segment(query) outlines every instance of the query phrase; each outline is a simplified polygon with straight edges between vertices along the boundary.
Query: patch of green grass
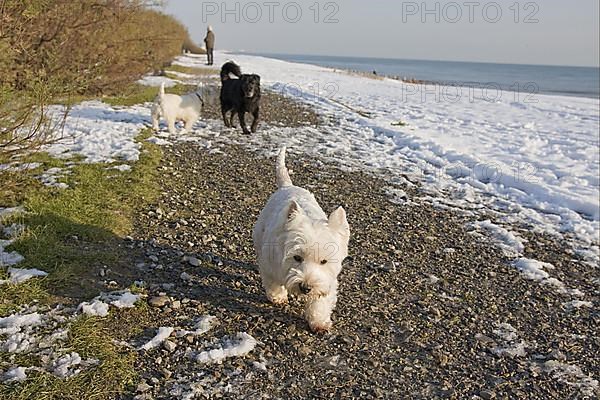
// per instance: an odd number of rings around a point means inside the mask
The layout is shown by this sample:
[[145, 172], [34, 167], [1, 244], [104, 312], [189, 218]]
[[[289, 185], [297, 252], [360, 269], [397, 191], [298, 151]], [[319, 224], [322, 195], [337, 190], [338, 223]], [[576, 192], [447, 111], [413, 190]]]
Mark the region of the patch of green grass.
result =
[[[131, 106], [147, 102], [151, 102], [156, 98], [159, 88], [134, 83], [120, 90], [118, 95], [110, 95], [101, 97], [91, 96], [84, 96], [80, 95], [67, 98], [57, 99], [54, 103], [65, 105], [71, 105], [90, 100], [100, 100], [112, 106]], [[166, 89], [167, 93], [182, 94], [189, 93], [197, 88], [193, 85], [178, 84], [173, 87]], [[166, 76], [174, 79], [180, 79], [175, 76], [170, 76]]]
[[219, 69], [209, 68], [201, 68], [191, 67], [176, 65], [172, 65], [164, 69], [166, 72], [171, 71], [194, 75], [219, 75]]
[[[64, 190], [48, 188], [33, 182], [24, 195], [26, 213], [15, 220], [27, 226], [25, 233], [9, 248], [25, 256], [25, 261], [19, 266], [25, 268], [38, 268], [50, 273], [46, 280], [46, 286], [52, 289], [53, 294], [79, 298], [88, 297], [88, 292], [94, 289], [97, 271], [105, 265], [119, 270], [119, 264], [127, 255], [127, 251], [120, 246], [121, 237], [129, 233], [132, 227], [132, 214], [139, 205], [153, 200], [157, 194], [156, 169], [161, 157], [160, 148], [145, 142], [140, 160], [132, 166], [132, 170], [124, 173], [109, 169], [106, 164], [79, 164], [72, 169], [73, 173], [65, 178], [71, 188]], [[12, 295], [0, 292], [0, 302], [12, 303]], [[138, 140], [146, 139], [152, 133], [146, 130]], [[37, 159], [42, 162], [46, 156], [38, 154]], [[122, 269], [128, 268], [125, 262]]]
[[68, 161], [77, 161], [82, 159], [82, 157], [74, 157], [70, 159], [61, 159], [55, 158], [44, 152], [37, 152], [29, 154], [23, 158], [23, 162], [30, 163], [42, 163], [46, 169], [56, 167], [61, 168], [65, 166]]
[[[43, 279], [32, 279], [18, 285], [7, 284], [0, 287], [0, 316], [7, 315], [19, 308], [20, 305], [26, 304], [30, 304], [35, 301], [43, 303], [49, 302], [51, 297], [46, 288], [46, 284]], [[0, 273], [0, 279], [5, 279], [8, 275], [4, 273]]]
[[[158, 88], [135, 84], [129, 87], [124, 89], [122, 94], [118, 96], [108, 97], [101, 99], [106, 103], [113, 106], [130, 106], [147, 102], [152, 102], [156, 97], [158, 93]], [[178, 84], [173, 87], [166, 89], [167, 93], [171, 93], [181, 95], [193, 91], [197, 88], [192, 85], [186, 85]]]
[[[18, 266], [24, 268], [37, 268], [50, 272], [47, 278], [33, 279], [18, 285], [3, 285], [0, 291], [0, 316], [8, 315], [24, 304], [54, 305], [58, 302], [76, 304], [82, 299], [92, 298], [99, 293], [97, 268], [107, 265], [121, 277], [131, 273], [131, 249], [123, 248], [121, 237], [131, 231], [135, 209], [155, 200], [158, 195], [158, 167], [162, 154], [160, 148], [144, 141], [152, 132], [146, 129], [138, 138], [143, 147], [139, 161], [132, 165], [132, 171], [124, 173], [109, 169], [105, 164], [78, 164], [66, 179], [71, 188], [63, 190], [48, 188], [31, 179], [30, 184], [21, 189], [26, 213], [13, 218], [11, 222], [23, 223], [28, 228], [9, 249], [19, 251], [26, 259]], [[69, 379], [60, 379], [49, 373], [29, 370], [27, 379], [21, 384], [0, 385], [0, 398], [4, 400], [46, 399], [51, 400], [111, 399], [134, 384], [137, 376], [134, 365], [136, 352], [116, 346], [112, 340], [128, 340], [148, 324], [150, 312], [146, 303], [141, 303], [133, 309], [113, 310], [107, 318], [79, 317], [69, 324], [69, 338], [64, 347], [65, 352], [76, 352], [84, 359], [97, 358], [100, 363]], [[39, 357], [23, 354], [11, 359], [8, 353], [0, 352], [0, 363], [29, 367], [42, 366]], [[35, 154], [29, 161], [43, 162], [47, 166], [65, 167], [64, 161], [51, 159], [47, 154]], [[143, 288], [131, 288], [135, 292], [143, 292]], [[6, 278], [6, 272], [0, 272], [0, 279]]]
[[[42, 186], [34, 176], [42, 168], [40, 167], [32, 170], [4, 172], [0, 173], [0, 205], [4, 207], [9, 206], [15, 206], [23, 203], [25, 196], [30, 193], [33, 187], [38, 187]], [[66, 161], [50, 157], [47, 153], [33, 153], [21, 158], [17, 162], [18, 164], [27, 163], [40, 163], [45, 165], [46, 169], [56, 167], [63, 167]], [[0, 164], [9, 162], [9, 160], [2, 160], [0, 155]]]

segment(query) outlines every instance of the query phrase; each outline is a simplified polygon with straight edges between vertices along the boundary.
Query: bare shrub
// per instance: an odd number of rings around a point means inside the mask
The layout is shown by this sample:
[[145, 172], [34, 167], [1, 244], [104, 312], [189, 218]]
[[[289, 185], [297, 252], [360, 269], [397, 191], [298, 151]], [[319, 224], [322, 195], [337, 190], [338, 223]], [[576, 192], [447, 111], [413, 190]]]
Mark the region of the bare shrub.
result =
[[65, 99], [76, 95], [93, 96], [118, 93], [122, 87], [140, 78], [144, 73], [161, 68], [180, 52], [184, 42], [191, 42], [187, 30], [175, 18], [159, 13], [153, 6], [158, 2], [139, 0], [0, 0], [0, 160], [16, 153], [36, 148], [49, 140], [60, 124], [49, 121], [46, 106], [58, 98]]

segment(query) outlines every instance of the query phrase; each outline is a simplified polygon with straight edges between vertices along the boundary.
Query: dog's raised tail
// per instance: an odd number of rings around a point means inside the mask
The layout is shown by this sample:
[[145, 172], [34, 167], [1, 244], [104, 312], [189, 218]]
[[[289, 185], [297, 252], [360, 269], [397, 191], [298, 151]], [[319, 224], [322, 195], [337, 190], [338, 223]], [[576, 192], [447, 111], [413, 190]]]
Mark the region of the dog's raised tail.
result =
[[286, 146], [283, 146], [280, 150], [277, 160], [276, 169], [277, 186], [280, 188], [293, 185], [292, 181], [289, 175], [289, 172], [286, 166]]
[[165, 83], [163, 82], [162, 81], [159, 92], [159, 97], [162, 99], [165, 95]]
[[235, 63], [233, 61], [229, 61], [222, 66], [220, 74], [221, 80], [223, 82], [229, 79], [230, 79], [230, 74], [232, 74], [239, 78], [240, 77], [242, 76], [241, 68]]

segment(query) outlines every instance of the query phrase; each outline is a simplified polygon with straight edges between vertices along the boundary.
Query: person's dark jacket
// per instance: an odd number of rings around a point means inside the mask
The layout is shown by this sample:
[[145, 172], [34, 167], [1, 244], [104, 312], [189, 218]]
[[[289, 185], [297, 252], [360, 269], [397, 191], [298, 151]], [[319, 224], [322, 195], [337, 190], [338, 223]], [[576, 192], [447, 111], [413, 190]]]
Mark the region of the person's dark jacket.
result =
[[204, 40], [207, 49], [214, 49], [215, 41], [215, 36], [213, 32], [212, 31], [208, 31], [206, 36]]

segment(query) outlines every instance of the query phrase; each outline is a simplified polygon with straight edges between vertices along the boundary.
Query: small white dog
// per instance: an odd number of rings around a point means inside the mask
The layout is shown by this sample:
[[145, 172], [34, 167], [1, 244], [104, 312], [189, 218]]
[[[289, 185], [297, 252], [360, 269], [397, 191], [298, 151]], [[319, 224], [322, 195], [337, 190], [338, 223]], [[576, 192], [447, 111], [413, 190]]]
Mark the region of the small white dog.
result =
[[285, 164], [286, 147], [282, 147], [278, 157], [276, 171], [278, 189], [271, 197], [260, 215], [253, 232], [253, 239], [264, 289], [269, 300], [275, 304], [283, 304], [287, 302], [288, 293], [306, 295], [307, 301], [304, 315], [312, 331], [317, 332], [327, 331], [332, 327], [331, 314], [337, 300], [338, 276], [342, 268], [342, 261], [347, 257], [350, 232], [345, 211], [341, 206], [328, 217], [318, 204], [313, 194], [305, 189], [293, 185]]
[[156, 97], [151, 111], [153, 127], [153, 131], [158, 131], [160, 116], [166, 120], [170, 134], [175, 134], [176, 130], [175, 125], [178, 120], [184, 121], [185, 125], [184, 132], [190, 131], [200, 117], [205, 101], [202, 94], [202, 85], [198, 91], [190, 94], [180, 96], [178, 95], [165, 93], [165, 86], [162, 82], [158, 96]]

